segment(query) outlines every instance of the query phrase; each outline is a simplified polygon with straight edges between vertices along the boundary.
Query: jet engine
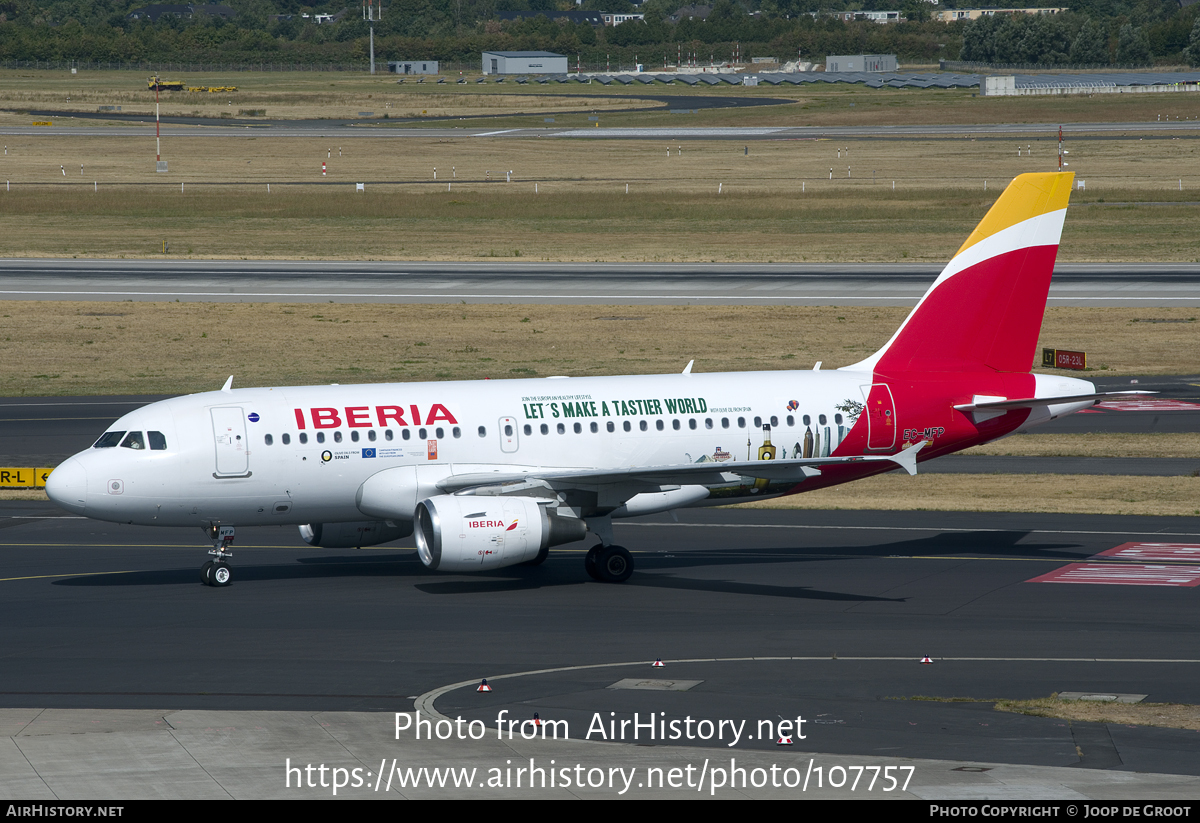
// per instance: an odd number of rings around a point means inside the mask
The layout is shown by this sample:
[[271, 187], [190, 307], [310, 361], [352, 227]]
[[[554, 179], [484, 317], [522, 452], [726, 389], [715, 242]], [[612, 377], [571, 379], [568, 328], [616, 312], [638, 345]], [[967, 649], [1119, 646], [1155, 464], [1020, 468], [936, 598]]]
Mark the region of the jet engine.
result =
[[544, 560], [551, 546], [582, 540], [588, 530], [584, 521], [551, 513], [536, 498], [439, 495], [421, 501], [416, 508], [416, 535], [419, 558], [429, 569], [456, 572], [487, 570], [526, 562], [538, 563]]
[[324, 548], [357, 548], [375, 545], [407, 537], [413, 533], [413, 521], [399, 521], [376, 521], [311, 524], [299, 526], [300, 535], [307, 544]]

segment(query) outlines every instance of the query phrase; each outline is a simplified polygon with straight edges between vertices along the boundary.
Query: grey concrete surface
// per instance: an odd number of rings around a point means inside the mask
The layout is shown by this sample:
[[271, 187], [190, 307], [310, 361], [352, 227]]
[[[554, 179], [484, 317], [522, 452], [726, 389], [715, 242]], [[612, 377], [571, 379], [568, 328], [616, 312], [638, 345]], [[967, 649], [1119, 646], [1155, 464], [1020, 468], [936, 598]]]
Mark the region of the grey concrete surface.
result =
[[[493, 729], [480, 740], [417, 741], [409, 731], [396, 735], [394, 713], [143, 710], [112, 718], [114, 713], [0, 709], [0, 727], [24, 726], [0, 738], [0, 797], [35, 801], [167, 799], [401, 799], [473, 798], [480, 799], [686, 799], [690, 798], [992, 800], [1193, 800], [1200, 792], [1200, 777], [889, 757], [833, 756], [805, 751], [802, 743], [772, 752], [722, 751], [564, 740], [497, 740]], [[472, 786], [399, 786], [408, 769], [467, 770]], [[529, 786], [527, 773], [518, 789], [516, 770], [531, 763], [560, 780], [567, 768], [571, 786]], [[671, 768], [679, 768], [679, 788], [646, 786], [646, 776], [661, 768], [664, 779]], [[884, 775], [872, 781], [873, 769], [889, 767], [900, 783], [888, 792]], [[764, 788], [742, 787], [736, 769], [746, 769], [746, 782], [766, 780]], [[773, 765], [776, 780], [801, 783], [793, 788], [771, 786]], [[830, 768], [837, 783], [844, 779], [838, 768], [846, 770], [845, 784], [837, 789], [828, 784]], [[333, 792], [334, 768], [346, 770], [336, 778], [349, 783]], [[822, 768], [822, 786], [818, 789], [812, 767]], [[488, 779], [501, 779], [501, 786], [487, 786]]]

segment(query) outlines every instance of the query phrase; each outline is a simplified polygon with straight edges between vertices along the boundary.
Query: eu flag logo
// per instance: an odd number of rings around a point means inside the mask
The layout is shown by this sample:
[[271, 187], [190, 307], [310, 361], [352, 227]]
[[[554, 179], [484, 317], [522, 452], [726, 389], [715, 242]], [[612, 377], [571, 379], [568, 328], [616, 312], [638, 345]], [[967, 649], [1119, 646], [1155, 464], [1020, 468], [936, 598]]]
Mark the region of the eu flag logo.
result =
[[362, 451], [362, 458], [376, 458], [376, 448], [363, 448]]

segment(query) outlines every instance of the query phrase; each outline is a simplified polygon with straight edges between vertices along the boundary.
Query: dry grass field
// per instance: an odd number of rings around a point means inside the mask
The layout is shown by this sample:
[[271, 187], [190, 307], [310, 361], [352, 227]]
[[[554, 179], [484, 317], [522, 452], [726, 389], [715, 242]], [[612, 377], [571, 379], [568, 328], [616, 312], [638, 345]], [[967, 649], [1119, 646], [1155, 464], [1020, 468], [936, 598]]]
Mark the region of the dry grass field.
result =
[[1094, 701], [1066, 700], [1054, 697], [1030, 700], [1000, 700], [995, 703], [994, 710], [1044, 717], [1050, 717], [1085, 722], [1150, 726], [1200, 731], [1200, 706], [1188, 704], [1154, 703], [1125, 704]]
[[1090, 433], [1086, 434], [1033, 434], [1011, 437], [965, 450], [960, 454], [1032, 457], [1130, 457], [1153, 458], [1195, 458], [1200, 468], [1200, 433], [1159, 433], [1143, 434], [1113, 433]]
[[[522, 257], [540, 261], [945, 261], [1011, 178], [1022, 172], [1056, 169], [1057, 123], [1200, 118], [1200, 94], [1101, 95], [1094, 98], [974, 98], [969, 91], [874, 90], [861, 87], [679, 89], [673, 87], [396, 83], [393, 76], [277, 72], [177, 77], [196, 86], [235, 84], [240, 90], [227, 94], [165, 93], [164, 112], [236, 116], [238, 111], [265, 111], [268, 118], [358, 118], [372, 139], [290, 137], [277, 131], [214, 129], [210, 137], [178, 137], [173, 126], [163, 126], [162, 152], [169, 174], [155, 173], [151, 136], [10, 135], [0, 156], [0, 256], [156, 257], [168, 241], [172, 255], [201, 258], [434, 259]], [[1199, 260], [1200, 180], [1194, 139], [1073, 139], [1068, 128], [1071, 169], [1086, 182], [1064, 231], [1061, 260]], [[551, 137], [402, 136], [382, 115], [466, 118], [422, 122], [442, 126], [544, 126], [544, 115], [576, 110], [556, 117], [555, 127], [1031, 122], [1031, 133], [1018, 138], [733, 141], [594, 140]], [[0, 72], [0, 126], [30, 127], [32, 108], [152, 110], [152, 95], [137, 72]], [[794, 102], [757, 109], [628, 112], [630, 106], [659, 105], [634, 94], [674, 95], [686, 100], [733, 95], [785, 98]], [[54, 125], [95, 127], [103, 121], [55, 118]]]
[[1200, 477], [1171, 477], [1039, 474], [919, 474], [913, 477], [891, 473], [835, 487], [772, 500], [743, 504], [743, 507], [777, 509], [884, 510], [1026, 512], [1155, 516], [1200, 516]]
[[[697, 372], [810, 368], [819, 359], [830, 369], [857, 362], [884, 343], [907, 314], [906, 308], [820, 307], [636, 306], [377, 304], [207, 304], [203, 303], [0, 301], [0, 396], [38, 395], [187, 393], [219, 386], [230, 373], [238, 386], [401, 381], [494, 379], [533, 376], [677, 372], [694, 357]], [[1186, 309], [1048, 309], [1039, 345], [1088, 351], [1089, 361], [1106, 373], [1197, 373], [1195, 325]], [[1181, 323], [1145, 323], [1141, 320], [1176, 318]], [[1013, 449], [1008, 440], [990, 448]]]
[[[1049, 145], [1032, 159], [988, 141], [834, 144], [821, 141], [772, 141], [744, 145], [731, 142], [689, 142], [680, 150], [661, 141], [589, 141], [547, 138], [517, 140], [398, 138], [394, 141], [250, 137], [164, 138], [170, 176], [153, 172], [153, 140], [148, 138], [11, 136], [0, 162], [1, 256], [155, 257], [166, 240], [174, 257], [445, 260], [519, 256], [534, 260], [851, 262], [948, 260], [1013, 175], [1054, 167]], [[1063, 261], [1151, 260], [1200, 260], [1200, 173], [1179, 191], [1179, 170], [1198, 168], [1192, 141], [1156, 141], [1154, 158], [1139, 158], [1123, 140], [1087, 143], [1090, 156], [1074, 161], [1087, 182], [1068, 217], [1060, 255]]]
[[[260, 72], [192, 73], [164, 73], [162, 77], [192, 86], [237, 86], [239, 91], [227, 94], [160, 92], [160, 104], [163, 115], [237, 116], [238, 110], [263, 110], [270, 119], [355, 118], [367, 110], [376, 118], [466, 117], [507, 113], [519, 125], [542, 125], [541, 117], [556, 111], [583, 110], [611, 113], [605, 125], [691, 125], [856, 125], [1010, 123], [1041, 124], [1150, 121], [1162, 118], [1186, 120], [1200, 118], [1200, 94], [1135, 94], [1018, 98], [979, 97], [976, 89], [934, 90], [871, 89], [856, 85], [686, 88], [678, 85], [529, 84], [520, 86], [513, 81], [476, 83], [477, 75], [468, 76], [469, 84], [456, 85], [457, 75], [438, 85], [434, 77], [419, 85], [413, 76], [398, 85], [396, 76], [325, 72]], [[45, 109], [96, 112], [100, 105], [121, 105], [123, 111], [153, 111], [154, 93], [147, 89], [147, 74], [129, 71], [86, 71], [73, 76], [61, 71], [5, 70], [0, 71], [0, 109]], [[751, 109], [702, 109], [693, 114], [671, 114], [665, 104], [638, 99], [638, 95], [678, 97], [682, 109], [689, 98], [733, 96], [787, 100], [788, 104]], [[658, 108], [652, 112], [616, 114], [633, 106]], [[658, 67], [651, 61], [646, 68], [653, 73]]]

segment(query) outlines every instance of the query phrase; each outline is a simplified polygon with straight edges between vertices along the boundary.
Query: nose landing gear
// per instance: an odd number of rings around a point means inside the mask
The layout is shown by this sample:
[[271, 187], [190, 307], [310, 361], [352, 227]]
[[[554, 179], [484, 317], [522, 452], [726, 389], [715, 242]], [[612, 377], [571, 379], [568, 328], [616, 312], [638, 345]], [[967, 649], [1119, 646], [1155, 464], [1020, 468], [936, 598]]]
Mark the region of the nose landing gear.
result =
[[232, 557], [232, 552], [229, 548], [235, 539], [235, 528], [231, 526], [214, 526], [206, 527], [206, 532], [213, 541], [214, 548], [208, 553], [215, 558], [204, 563], [201, 569], [201, 579], [203, 584], [215, 587], [222, 587], [230, 585], [232, 578], [232, 572], [227, 559]]

